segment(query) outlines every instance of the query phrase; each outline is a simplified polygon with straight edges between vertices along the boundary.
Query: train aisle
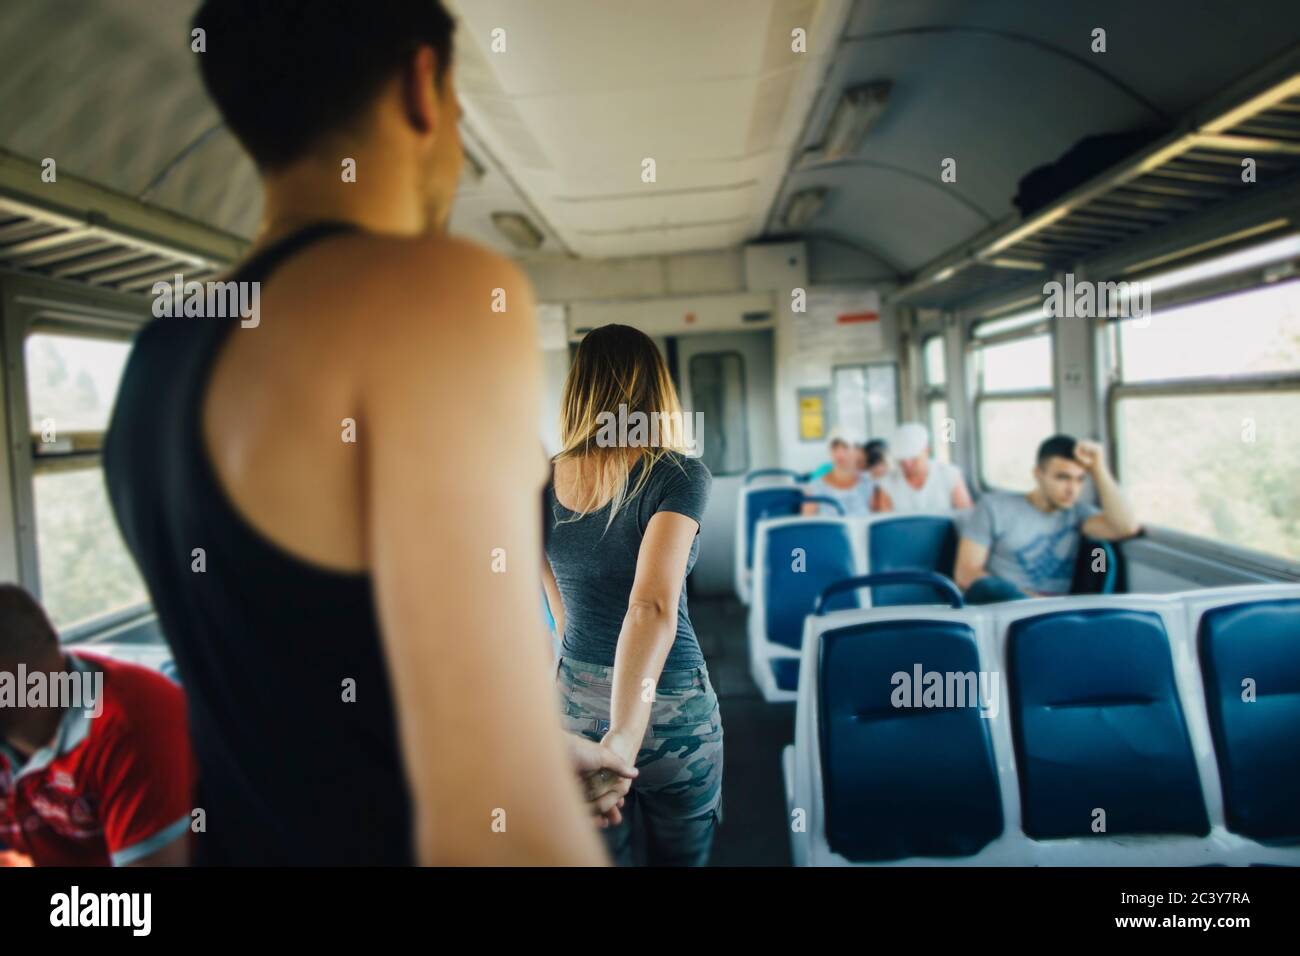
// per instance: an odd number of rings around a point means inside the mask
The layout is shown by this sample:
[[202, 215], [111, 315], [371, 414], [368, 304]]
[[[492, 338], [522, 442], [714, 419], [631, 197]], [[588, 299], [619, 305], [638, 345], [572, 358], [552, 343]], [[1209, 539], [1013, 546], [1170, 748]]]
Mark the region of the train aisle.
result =
[[791, 862], [781, 770], [781, 750], [793, 740], [794, 704], [766, 704], [749, 674], [746, 640], [746, 608], [733, 599], [690, 597], [690, 613], [720, 704], [725, 736], [723, 786], [723, 822], [717, 833], [710, 866], [789, 866]]

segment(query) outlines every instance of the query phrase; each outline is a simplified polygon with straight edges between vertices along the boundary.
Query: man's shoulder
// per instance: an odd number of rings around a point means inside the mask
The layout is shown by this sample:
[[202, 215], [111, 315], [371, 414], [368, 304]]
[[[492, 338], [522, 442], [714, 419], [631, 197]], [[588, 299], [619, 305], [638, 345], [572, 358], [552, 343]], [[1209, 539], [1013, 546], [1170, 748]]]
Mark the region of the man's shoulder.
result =
[[357, 377], [371, 383], [459, 383], [460, 388], [494, 385], [521, 378], [520, 365], [535, 357], [537, 350], [534, 299], [530, 283], [520, 268], [501, 255], [469, 241], [444, 237], [407, 238], [366, 236], [354, 239], [355, 246], [335, 249], [336, 260], [322, 260], [323, 272], [333, 268], [337, 276], [324, 278], [325, 289], [312, 291], [314, 299], [324, 305], [332, 318], [314, 331], [326, 353], [349, 355]]
[[476, 292], [480, 283], [489, 279], [507, 285], [528, 283], [523, 271], [508, 258], [471, 240], [444, 236], [432, 236], [411, 238], [379, 236], [356, 237], [358, 265], [364, 267], [367, 282], [386, 287], [394, 294], [419, 297], [425, 302], [430, 292], [451, 296], [465, 291]]
[[1101, 508], [1089, 501], [1080, 500], [1075, 502], [1065, 514], [1065, 523], [1068, 528], [1081, 532], [1084, 524], [1092, 517], [1104, 513]]
[[975, 503], [975, 509], [971, 511], [972, 515], [980, 515], [992, 525], [988, 529], [996, 536], [1005, 531], [1023, 515], [1024, 507], [1028, 504], [1023, 495], [1012, 492], [984, 492]]
[[91, 673], [97, 671], [102, 674], [103, 714], [94, 722], [106, 731], [127, 732], [133, 727], [146, 732], [155, 721], [185, 720], [185, 696], [179, 685], [151, 668], [101, 655], [75, 651], [70, 653]]
[[[350, 309], [344, 326], [364, 339], [357, 345], [404, 353], [413, 345], [438, 342], [450, 348], [516, 338], [534, 325], [534, 297], [529, 279], [519, 267], [504, 256], [468, 240], [446, 237], [367, 237], [360, 240], [347, 282], [357, 282], [357, 291], [349, 293], [350, 300], [365, 307]], [[458, 361], [473, 363], [487, 357], [480, 352], [457, 355]]]
[[989, 490], [983, 493], [975, 504], [975, 510], [986, 513], [999, 519], [1016, 518], [1023, 512], [1028, 504], [1023, 495], [1015, 492]]
[[944, 462], [935, 460], [935, 463], [938, 467], [947, 477], [951, 481], [963, 480], [963, 474], [959, 466], [950, 462]]

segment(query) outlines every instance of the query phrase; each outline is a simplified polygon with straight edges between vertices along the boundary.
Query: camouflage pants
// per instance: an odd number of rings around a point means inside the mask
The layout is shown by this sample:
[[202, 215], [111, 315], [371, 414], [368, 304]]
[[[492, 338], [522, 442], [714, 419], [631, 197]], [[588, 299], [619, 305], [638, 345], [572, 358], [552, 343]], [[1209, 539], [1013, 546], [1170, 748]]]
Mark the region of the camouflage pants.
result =
[[[650, 720], [635, 763], [640, 772], [625, 802], [622, 824], [602, 831], [613, 860], [620, 866], [634, 863], [634, 830], [644, 832], [644, 862], [654, 866], [703, 866], [707, 861], [716, 827], [721, 820], [721, 784], [723, 760], [723, 735], [719, 705], [705, 667], [662, 673], [656, 689]], [[564, 730], [598, 741], [608, 732], [613, 668], [561, 658], [557, 664], [556, 684], [561, 697]]]

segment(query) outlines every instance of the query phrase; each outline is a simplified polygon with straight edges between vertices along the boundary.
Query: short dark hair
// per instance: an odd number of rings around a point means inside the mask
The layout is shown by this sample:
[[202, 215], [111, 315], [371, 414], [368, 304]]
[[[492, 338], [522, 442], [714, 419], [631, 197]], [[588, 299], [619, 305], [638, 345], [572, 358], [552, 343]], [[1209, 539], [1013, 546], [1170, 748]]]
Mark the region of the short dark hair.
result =
[[58, 641], [57, 633], [40, 604], [27, 592], [16, 584], [0, 584], [0, 657], [26, 658], [33, 652]]
[[867, 467], [872, 468], [882, 463], [885, 459], [888, 452], [888, 443], [881, 439], [874, 439], [866, 443], [864, 447], [867, 457]]
[[437, 56], [439, 85], [443, 82], [451, 59], [454, 22], [439, 0], [206, 0], [194, 17], [193, 28], [205, 30], [205, 50], [197, 54], [203, 81], [231, 131], [263, 170], [281, 167], [304, 155], [326, 134], [349, 126], [373, 100], [382, 86], [423, 43], [431, 46]]
[[1074, 450], [1077, 443], [1075, 437], [1065, 434], [1056, 434], [1041, 442], [1037, 452], [1037, 466], [1043, 468], [1051, 457], [1060, 457], [1070, 460], [1074, 460]]

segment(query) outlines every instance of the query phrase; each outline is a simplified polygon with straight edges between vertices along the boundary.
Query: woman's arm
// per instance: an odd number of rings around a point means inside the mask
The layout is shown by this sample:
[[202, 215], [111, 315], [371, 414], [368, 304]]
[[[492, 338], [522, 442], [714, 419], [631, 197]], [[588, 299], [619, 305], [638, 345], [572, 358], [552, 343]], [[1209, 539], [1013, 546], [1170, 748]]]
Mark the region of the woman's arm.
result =
[[555, 634], [562, 639], [564, 634], [565, 620], [565, 613], [562, 598], [553, 571], [547, 559], [543, 555], [542, 564], [542, 570], [543, 584], [547, 602], [550, 612], [555, 623]]
[[[619, 824], [622, 818], [619, 811], [632, 780], [638, 773], [630, 760], [626, 761], [609, 749], [574, 734], [567, 734], [575, 768], [583, 780], [584, 794], [592, 813], [603, 818], [602, 826]], [[542, 561], [543, 581], [549, 607], [556, 626], [556, 634], [563, 638], [565, 617], [562, 597], [549, 562], [544, 556]], [[610, 772], [601, 775], [602, 769]]]
[[610, 729], [602, 742], [630, 763], [634, 763], [650, 718], [655, 688], [676, 633], [678, 604], [692, 545], [699, 526], [695, 519], [674, 512], [659, 511], [649, 521], [638, 555], [636, 572], [616, 650], [611, 705]]

